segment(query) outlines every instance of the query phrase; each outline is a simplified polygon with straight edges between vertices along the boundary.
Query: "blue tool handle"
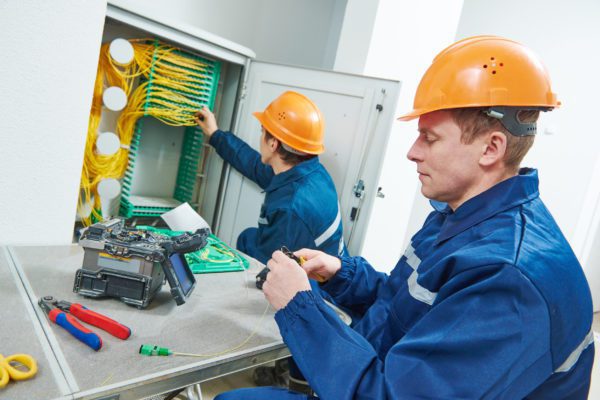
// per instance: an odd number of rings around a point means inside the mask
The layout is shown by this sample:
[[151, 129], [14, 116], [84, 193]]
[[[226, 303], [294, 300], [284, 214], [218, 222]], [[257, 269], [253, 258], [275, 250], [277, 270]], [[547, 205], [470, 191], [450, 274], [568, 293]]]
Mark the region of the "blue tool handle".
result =
[[80, 324], [70, 315], [61, 311], [52, 316], [49, 317], [57, 324], [61, 326], [78, 339], [96, 351], [98, 351], [102, 346], [102, 340], [97, 334], [84, 327]]

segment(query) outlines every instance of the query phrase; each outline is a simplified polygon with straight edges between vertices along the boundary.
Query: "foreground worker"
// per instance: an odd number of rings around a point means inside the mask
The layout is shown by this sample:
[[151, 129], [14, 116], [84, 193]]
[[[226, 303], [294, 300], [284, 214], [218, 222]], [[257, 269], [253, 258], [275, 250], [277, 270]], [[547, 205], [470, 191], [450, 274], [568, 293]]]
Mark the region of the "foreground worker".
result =
[[[270, 103], [264, 111], [252, 113], [261, 124], [260, 154], [232, 133], [219, 130], [214, 115], [208, 108], [204, 108], [198, 113], [196, 121], [220, 156], [242, 174], [257, 184], [266, 193], [258, 221], [258, 228], [250, 227], [243, 231], [238, 238], [236, 248], [266, 264], [272, 253], [283, 246], [293, 249], [308, 247], [318, 249], [332, 255], [344, 255], [346, 250], [343, 240], [343, 230], [337, 194], [333, 181], [317, 156], [323, 152], [324, 120], [319, 108], [307, 97], [297, 92], [287, 91]], [[278, 363], [277, 368], [259, 367], [255, 372], [256, 384], [285, 384], [281, 376], [287, 372], [286, 364]], [[302, 376], [291, 362], [290, 367], [291, 380], [299, 390], [309, 391]], [[266, 276], [266, 268], [259, 276]]]
[[[390, 275], [378, 272], [361, 257], [335, 257], [307, 248], [295, 253], [309, 260], [300, 268], [278, 251], [268, 263], [271, 270], [264, 286], [265, 296], [278, 311], [275, 317], [284, 340], [300, 368], [321, 399], [587, 399], [594, 355], [591, 294], [580, 264], [539, 195], [537, 170], [518, 167], [535, 139], [537, 114], [559, 106], [546, 70], [532, 51], [511, 40], [486, 35], [462, 40], [442, 51], [434, 60], [417, 89], [413, 111], [401, 117], [402, 121], [419, 117], [419, 135], [407, 155], [416, 165], [423, 195], [432, 200], [433, 212], [429, 215]], [[321, 286], [339, 303], [364, 315], [352, 329], [344, 325], [311, 290], [307, 277], [317, 273], [329, 280]], [[273, 388], [242, 389], [220, 395], [216, 399], [301, 399], [310, 397]]]

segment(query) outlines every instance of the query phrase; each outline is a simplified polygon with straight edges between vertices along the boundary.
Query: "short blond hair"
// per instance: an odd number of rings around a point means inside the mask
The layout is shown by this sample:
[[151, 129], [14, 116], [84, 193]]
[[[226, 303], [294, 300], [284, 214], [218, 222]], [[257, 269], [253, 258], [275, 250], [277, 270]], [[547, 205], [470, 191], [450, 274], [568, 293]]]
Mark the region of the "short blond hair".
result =
[[[507, 145], [504, 160], [506, 167], [512, 172], [517, 172], [523, 159], [533, 144], [536, 136], [516, 136], [510, 133], [501, 123], [499, 119], [487, 115], [485, 112], [488, 108], [476, 107], [478, 108], [462, 108], [450, 109], [451, 116], [460, 128], [462, 132], [461, 141], [466, 144], [470, 144], [479, 136], [494, 131], [499, 131], [505, 134], [507, 141]], [[522, 110], [517, 114], [520, 121], [529, 123], [536, 122], [539, 116], [539, 110]]]

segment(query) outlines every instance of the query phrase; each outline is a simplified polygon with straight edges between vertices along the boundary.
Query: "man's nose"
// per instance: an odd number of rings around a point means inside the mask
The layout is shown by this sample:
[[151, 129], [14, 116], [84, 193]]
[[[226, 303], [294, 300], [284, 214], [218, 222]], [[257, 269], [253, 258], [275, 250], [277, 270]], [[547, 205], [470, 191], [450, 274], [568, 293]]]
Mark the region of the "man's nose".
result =
[[418, 138], [413, 144], [409, 150], [407, 154], [407, 158], [411, 161], [415, 162], [422, 161], [422, 153], [418, 145]]

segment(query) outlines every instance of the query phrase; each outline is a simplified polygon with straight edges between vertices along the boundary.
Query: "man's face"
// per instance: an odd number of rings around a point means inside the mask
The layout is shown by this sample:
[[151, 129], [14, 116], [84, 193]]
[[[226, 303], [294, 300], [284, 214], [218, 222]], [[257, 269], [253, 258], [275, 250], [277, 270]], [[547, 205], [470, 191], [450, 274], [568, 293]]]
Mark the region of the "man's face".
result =
[[449, 111], [441, 110], [422, 115], [419, 120], [419, 135], [407, 155], [408, 159], [416, 163], [420, 181], [422, 185], [421, 192], [427, 198], [447, 203], [454, 209], [474, 195], [473, 191], [483, 172], [479, 164], [485, 145], [480, 137], [470, 144], [461, 143], [461, 128], [455, 123]]

